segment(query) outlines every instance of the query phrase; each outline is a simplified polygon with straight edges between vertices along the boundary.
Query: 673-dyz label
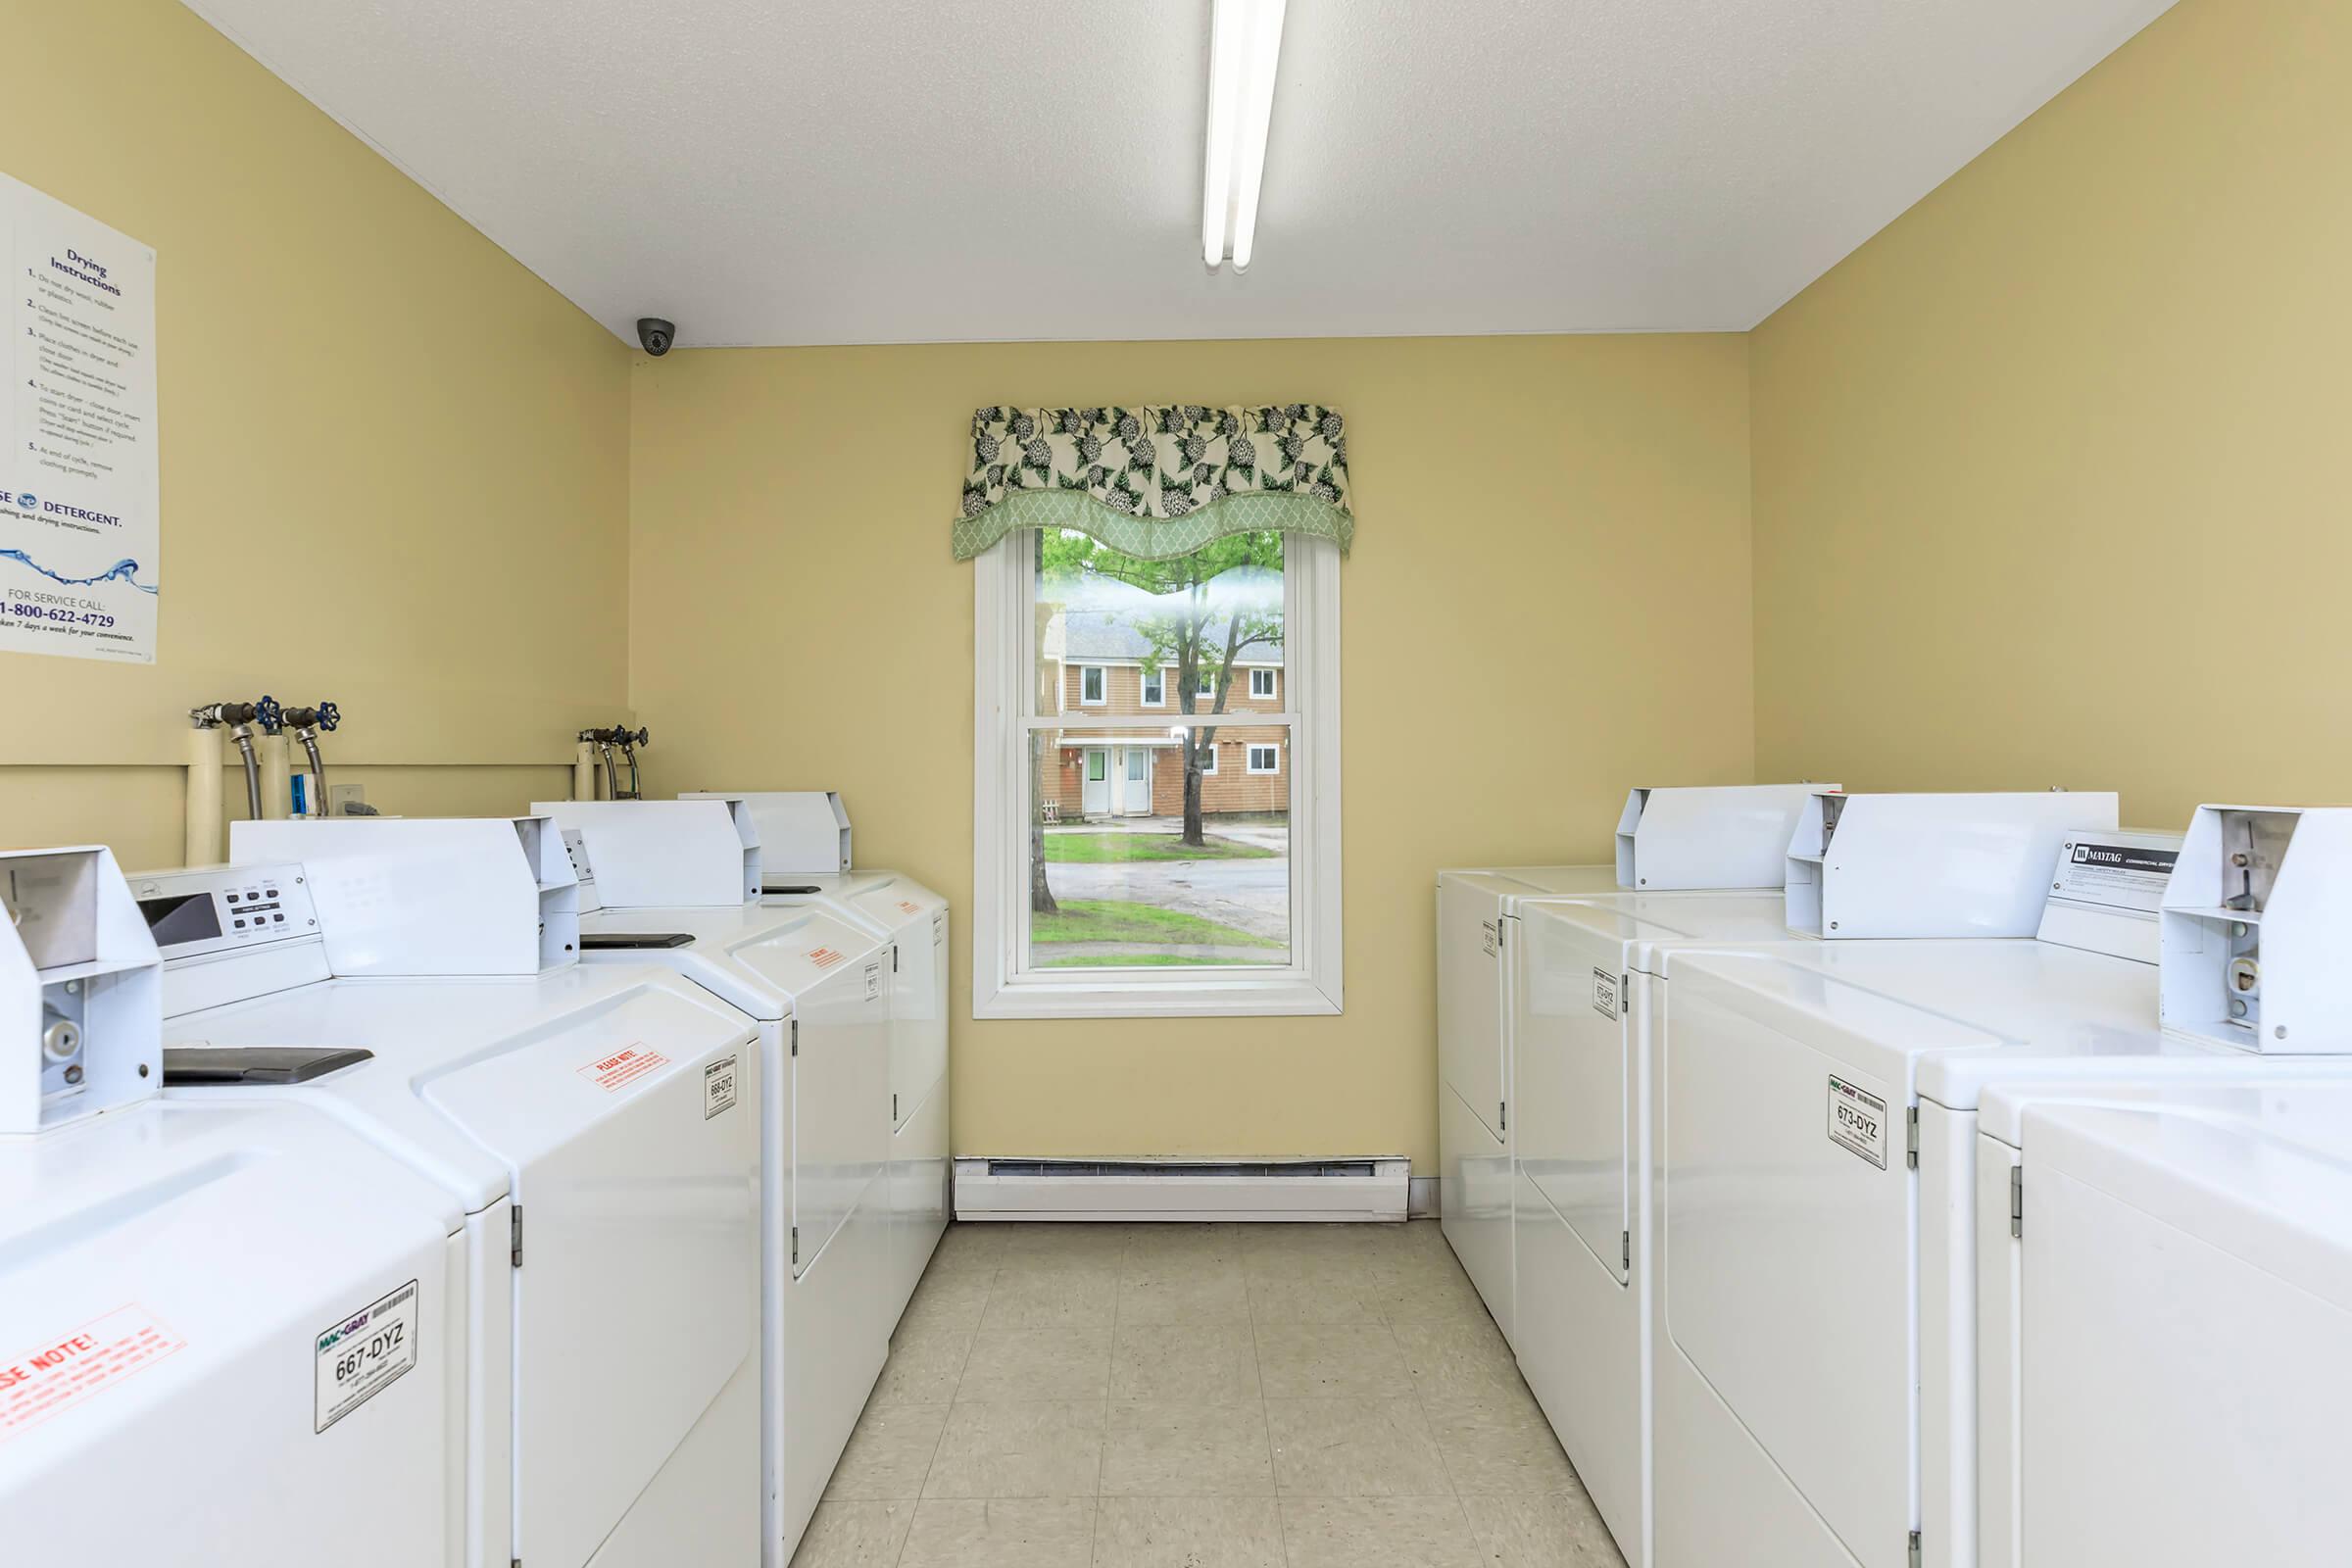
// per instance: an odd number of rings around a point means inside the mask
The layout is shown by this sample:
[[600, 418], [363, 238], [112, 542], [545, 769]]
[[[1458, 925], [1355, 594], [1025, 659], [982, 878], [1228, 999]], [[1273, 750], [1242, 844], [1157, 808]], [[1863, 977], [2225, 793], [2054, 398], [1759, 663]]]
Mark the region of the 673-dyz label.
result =
[[1888, 1129], [1886, 1102], [1881, 1098], [1833, 1074], [1828, 1079], [1828, 1136], [1835, 1143], [1885, 1170], [1887, 1166]]

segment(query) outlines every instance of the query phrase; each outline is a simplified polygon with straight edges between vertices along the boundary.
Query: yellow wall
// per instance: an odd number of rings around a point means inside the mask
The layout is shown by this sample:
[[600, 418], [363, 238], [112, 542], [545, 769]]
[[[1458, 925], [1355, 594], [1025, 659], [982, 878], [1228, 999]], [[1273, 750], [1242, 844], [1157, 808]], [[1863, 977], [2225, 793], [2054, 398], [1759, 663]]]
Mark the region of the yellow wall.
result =
[[636, 364], [632, 436], [631, 698], [654, 730], [648, 789], [836, 787], [848, 794], [863, 860], [905, 868], [970, 910], [973, 570], [949, 559], [948, 531], [975, 405], [1170, 401], [1331, 403], [1348, 417], [1362, 535], [1343, 577], [1347, 1013], [1337, 1018], [973, 1023], [968, 1016], [968, 942], [955, 943], [955, 1147], [966, 1153], [1071, 1155], [1402, 1153], [1435, 1164], [1433, 872], [1443, 864], [1603, 858], [1629, 781], [1745, 781], [1751, 768], [1746, 350], [1740, 336], [983, 346], [689, 352]]
[[2123, 789], [2128, 820], [2178, 827], [2200, 799], [2340, 800], [2352, 793], [2352, 738], [2341, 688], [2352, 660], [2351, 399], [2344, 376], [2352, 361], [2352, 8], [2337, 0], [2186, 0], [1761, 326], [1752, 338], [1758, 767], [1767, 776], [1801, 766], [1868, 788], [2073, 785]]
[[0, 765], [0, 846], [107, 837], [133, 866], [177, 862], [186, 708], [269, 691], [288, 702], [335, 699], [350, 720], [327, 744], [330, 776], [359, 779], [385, 809], [514, 811], [538, 792], [565, 793], [571, 732], [624, 704], [629, 354], [620, 343], [173, 0], [81, 0], [76, 5], [9, 7], [8, 57], [47, 105], [104, 102], [106, 114], [13, 114], [0, 147], [0, 169], [156, 248], [163, 519], [160, 660], [142, 668], [0, 653], [12, 765]]

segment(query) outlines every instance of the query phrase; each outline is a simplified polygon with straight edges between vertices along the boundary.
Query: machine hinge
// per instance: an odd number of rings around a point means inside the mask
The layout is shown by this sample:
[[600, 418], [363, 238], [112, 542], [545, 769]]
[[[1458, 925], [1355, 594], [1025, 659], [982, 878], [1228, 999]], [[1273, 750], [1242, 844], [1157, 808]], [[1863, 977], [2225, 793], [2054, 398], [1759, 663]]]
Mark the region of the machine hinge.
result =
[[523, 1259], [523, 1243], [524, 1225], [522, 1204], [516, 1203], [511, 1207], [511, 1264], [514, 1267], [521, 1266]]
[[2013, 1238], [2022, 1239], [2023, 1211], [2023, 1169], [2022, 1164], [2012, 1166], [2010, 1173], [2010, 1232]]
[[799, 1262], [798, 1248], [798, 1230], [796, 1225], [790, 1229], [790, 1263], [797, 1268]]
[[891, 1098], [892, 1113], [892, 1120], [895, 1126], [899, 1118], [899, 1097], [894, 1093]]
[[1906, 1151], [1908, 1168], [1917, 1170], [1920, 1163], [1920, 1109], [1915, 1105], [1907, 1108]]
[[1923, 1548], [1920, 1531], [1911, 1531], [1908, 1537], [1908, 1568], [1921, 1568], [1923, 1560]]
[[1498, 1102], [1498, 1131], [1508, 1132], [1507, 1112], [1507, 1102]]
[[892, 951], [892, 965], [894, 974], [900, 971], [901, 955], [898, 946], [894, 944]]
[[793, 1057], [797, 1057], [799, 1054], [800, 1036], [800, 1027], [799, 1022], [796, 1018], [790, 1021], [789, 1036], [789, 1054]]
[[1631, 1256], [1631, 1245], [1630, 1230], [1621, 1232], [1621, 1268], [1630, 1272]]

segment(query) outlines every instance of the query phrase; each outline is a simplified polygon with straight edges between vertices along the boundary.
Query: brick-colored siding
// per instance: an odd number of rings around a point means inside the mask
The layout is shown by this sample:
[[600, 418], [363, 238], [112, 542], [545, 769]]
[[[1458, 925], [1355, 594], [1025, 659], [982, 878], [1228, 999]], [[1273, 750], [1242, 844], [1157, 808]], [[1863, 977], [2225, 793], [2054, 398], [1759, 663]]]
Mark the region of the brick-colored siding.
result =
[[[1163, 679], [1164, 704], [1142, 703], [1142, 670], [1135, 665], [1103, 664], [1103, 704], [1083, 704], [1083, 664], [1067, 664], [1060, 685], [1062, 715], [1071, 728], [1043, 734], [1047, 744], [1039, 758], [1039, 800], [1054, 803], [1062, 821], [1076, 821], [1083, 815], [1086, 748], [1101, 745], [1114, 750], [1107, 761], [1114, 810], [1124, 802], [1126, 780], [1118, 750], [1128, 738], [1152, 741], [1152, 808], [1153, 815], [1179, 815], [1183, 805], [1182, 748], [1172, 742], [1162, 718], [1183, 713], [1172, 668]], [[1237, 669], [1225, 711], [1235, 720], [1216, 727], [1216, 771], [1202, 775], [1203, 814], [1275, 812], [1289, 809], [1289, 759], [1286, 727], [1242, 723], [1250, 713], [1281, 711], [1285, 671], [1276, 669], [1273, 697], [1250, 698], [1248, 668]], [[1254, 775], [1247, 771], [1248, 747], [1254, 742], [1278, 747], [1278, 771]], [[1197, 715], [1205, 715], [1214, 698], [1196, 699]]]

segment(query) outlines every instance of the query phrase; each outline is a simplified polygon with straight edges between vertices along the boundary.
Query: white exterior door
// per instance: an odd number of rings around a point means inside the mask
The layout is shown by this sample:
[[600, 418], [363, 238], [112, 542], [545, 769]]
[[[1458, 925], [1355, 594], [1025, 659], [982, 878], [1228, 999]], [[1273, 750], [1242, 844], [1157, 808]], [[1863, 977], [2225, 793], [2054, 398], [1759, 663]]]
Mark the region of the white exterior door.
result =
[[1109, 777], [1109, 753], [1107, 748], [1087, 748], [1084, 753], [1084, 765], [1082, 797], [1082, 811], [1089, 816], [1109, 814], [1112, 795]]
[[1131, 746], [1126, 749], [1125, 760], [1123, 812], [1128, 815], [1147, 816], [1152, 813], [1153, 754], [1149, 747]]

